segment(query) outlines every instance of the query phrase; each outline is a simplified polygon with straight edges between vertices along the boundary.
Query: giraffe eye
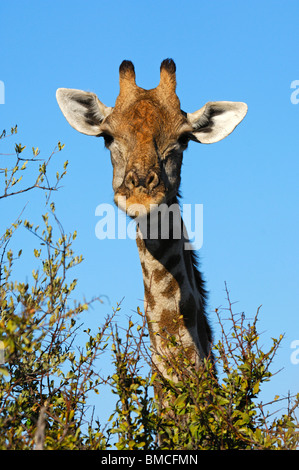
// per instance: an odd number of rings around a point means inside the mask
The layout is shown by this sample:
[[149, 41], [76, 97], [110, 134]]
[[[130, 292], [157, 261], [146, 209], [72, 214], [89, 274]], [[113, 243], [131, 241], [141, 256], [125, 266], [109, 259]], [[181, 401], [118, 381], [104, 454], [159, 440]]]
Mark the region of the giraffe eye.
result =
[[104, 134], [100, 134], [102, 135], [100, 136], [104, 138], [105, 146], [108, 147], [110, 146], [114, 139], [112, 135], [107, 133], [102, 133]]
[[188, 133], [185, 133], [181, 135], [178, 139], [178, 143], [182, 146], [184, 147], [187, 146], [190, 139], [190, 137]]

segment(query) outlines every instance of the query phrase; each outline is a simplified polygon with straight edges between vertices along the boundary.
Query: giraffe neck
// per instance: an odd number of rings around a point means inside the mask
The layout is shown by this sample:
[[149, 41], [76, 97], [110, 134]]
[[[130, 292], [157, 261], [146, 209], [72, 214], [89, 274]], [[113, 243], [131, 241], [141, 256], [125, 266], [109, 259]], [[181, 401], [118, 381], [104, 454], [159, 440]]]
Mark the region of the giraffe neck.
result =
[[[153, 357], [157, 359], [157, 355], [165, 354], [165, 342], [169, 341], [169, 335], [175, 337], [177, 343], [183, 347], [186, 354], [191, 362], [198, 366], [200, 359], [210, 354], [211, 332], [205, 316], [205, 292], [201, 276], [196, 266], [194, 252], [185, 249], [186, 239], [182, 230], [183, 222], [179, 213], [179, 218], [174, 221], [175, 217], [171, 220], [169, 230], [169, 237], [165, 239], [161, 234], [161, 218], [158, 224], [158, 233], [155, 238], [150, 238], [149, 221], [147, 221], [147, 230], [145, 235], [145, 226], [137, 226], [137, 234], [136, 238], [143, 275], [144, 285], [144, 304], [152, 347], [154, 351]], [[180, 226], [181, 237], [177, 238], [174, 232]]]

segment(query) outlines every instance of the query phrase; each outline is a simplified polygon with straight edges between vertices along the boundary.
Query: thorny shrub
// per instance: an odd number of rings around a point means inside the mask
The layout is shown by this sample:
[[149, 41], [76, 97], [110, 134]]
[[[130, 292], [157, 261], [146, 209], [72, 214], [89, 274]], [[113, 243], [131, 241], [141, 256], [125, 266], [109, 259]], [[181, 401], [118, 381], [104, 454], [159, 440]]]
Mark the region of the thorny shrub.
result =
[[[0, 169], [0, 174], [4, 176], [0, 197], [4, 202], [7, 197], [38, 189], [45, 191], [48, 210], [43, 216], [44, 230], [18, 218], [0, 236], [0, 384], [0, 449], [92, 449], [146, 450], [165, 449], [297, 449], [299, 441], [297, 412], [299, 396], [288, 397], [285, 410], [278, 415], [272, 415], [271, 404], [264, 405], [258, 401], [262, 383], [270, 381], [273, 374], [270, 369], [282, 338], [274, 339], [269, 350], [263, 351], [259, 344], [259, 334], [257, 328], [258, 312], [250, 323], [242, 315], [234, 314], [227, 289], [228, 317], [224, 322], [220, 312], [216, 311], [222, 335], [213, 348], [214, 361], [206, 360], [198, 371], [189, 362], [182, 346], [170, 335], [167, 354], [160, 358], [172, 379], [165, 380], [151, 363], [150, 349], [145, 315], [138, 309], [134, 320], [130, 317], [126, 331], [120, 331], [115, 322], [115, 313], [121, 309], [119, 305], [94, 332], [84, 328], [84, 314], [97, 299], [81, 302], [73, 302], [76, 280], [71, 277], [72, 268], [82, 263], [82, 257], [74, 254], [72, 245], [77, 233], [66, 235], [56, 215], [54, 203], [50, 203], [51, 195], [66, 172], [67, 161], [61, 174], [57, 173], [55, 185], [50, 184], [47, 171], [56, 150], [61, 151], [64, 146], [60, 144], [47, 160], [36, 159], [40, 152], [33, 148], [33, 158], [20, 158], [25, 147], [20, 144], [15, 146], [15, 165]], [[34, 258], [39, 267], [32, 271], [31, 279], [25, 281], [12, 281], [13, 266], [22, 255], [20, 249], [16, 257], [9, 246], [15, 231], [20, 229], [29, 231], [39, 240], [39, 247], [34, 249]], [[108, 423], [103, 426], [89, 411], [90, 393], [100, 394], [101, 386], [110, 387], [117, 398]], [[36, 178], [26, 186], [21, 187], [22, 175], [28, 164], [38, 166]], [[112, 354], [110, 375], [102, 378], [98, 371], [105, 354]], [[17, 126], [11, 129], [11, 136], [17, 133]], [[155, 394], [154, 390], [159, 390], [159, 399]], [[4, 130], [0, 138], [7, 137]]]

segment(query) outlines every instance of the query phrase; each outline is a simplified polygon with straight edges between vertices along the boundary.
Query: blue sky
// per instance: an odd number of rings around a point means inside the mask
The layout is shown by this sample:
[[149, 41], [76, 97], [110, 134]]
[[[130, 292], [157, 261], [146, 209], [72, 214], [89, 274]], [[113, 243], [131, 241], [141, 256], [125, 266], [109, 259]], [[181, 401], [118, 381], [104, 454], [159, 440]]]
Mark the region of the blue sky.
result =
[[[96, 218], [95, 209], [100, 203], [112, 203], [112, 171], [109, 154], [101, 140], [77, 133], [66, 122], [56, 103], [55, 93], [58, 86], [94, 91], [107, 106], [112, 106], [118, 93], [118, 68], [123, 58], [134, 61], [138, 84], [144, 88], [153, 88], [158, 84], [160, 62], [170, 56], [177, 64], [177, 90], [183, 109], [188, 112], [196, 111], [208, 101], [224, 100], [245, 101], [249, 108], [246, 118], [228, 138], [214, 145], [201, 145], [192, 142], [185, 154], [182, 175], [182, 203], [203, 204], [203, 246], [198, 252], [209, 292], [209, 314], [217, 336], [217, 323], [212, 313], [216, 307], [226, 306], [224, 282], [227, 282], [236, 311], [243, 311], [251, 318], [261, 304], [260, 319], [261, 342], [268, 345], [271, 337], [285, 336], [272, 370], [284, 368], [264, 390], [265, 400], [299, 390], [299, 365], [291, 362], [291, 342], [299, 339], [298, 291], [299, 283], [299, 220], [298, 216], [299, 140], [299, 105], [291, 103], [291, 82], [299, 80], [298, 59], [298, 28], [299, 6], [297, 1], [192, 1], [94, 1], [17, 1], [0, 3], [1, 43], [0, 80], [5, 84], [5, 104], [0, 106], [0, 128], [8, 128], [17, 123], [20, 131], [11, 143], [20, 142], [28, 148], [39, 147], [46, 158], [59, 140], [65, 144], [65, 149], [55, 157], [58, 166], [69, 159], [69, 170], [62, 189], [54, 196], [57, 212], [66, 232], [77, 230], [79, 235], [73, 247], [86, 258], [77, 273], [79, 280], [77, 294], [87, 296], [105, 295], [108, 300], [89, 314], [87, 321], [96, 327], [123, 297], [120, 324], [142, 304], [143, 286], [137, 250], [133, 240], [98, 240], [95, 235]], [[43, 195], [36, 191], [33, 195], [1, 201], [1, 229], [17, 215], [28, 200], [25, 216], [38, 224], [44, 201]], [[22, 232], [15, 241], [24, 244], [24, 262], [16, 268], [23, 276], [30, 275], [32, 267], [28, 260], [34, 243]], [[107, 410], [111, 404], [107, 395]]]

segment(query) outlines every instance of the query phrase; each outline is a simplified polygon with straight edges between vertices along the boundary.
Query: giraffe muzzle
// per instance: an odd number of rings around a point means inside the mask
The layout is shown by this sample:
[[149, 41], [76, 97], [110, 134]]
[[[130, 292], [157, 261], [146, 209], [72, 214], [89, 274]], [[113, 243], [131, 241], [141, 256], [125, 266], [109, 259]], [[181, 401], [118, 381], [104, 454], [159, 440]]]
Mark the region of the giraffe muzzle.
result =
[[134, 168], [128, 171], [121, 186], [115, 191], [114, 198], [115, 203], [131, 217], [135, 218], [142, 215], [143, 216], [150, 212], [155, 207], [165, 201], [165, 193], [166, 195], [165, 187], [158, 174], [157, 171], [152, 169], [144, 176], [144, 173], [139, 172]]
[[138, 188], [143, 188], [149, 192], [149, 193], [153, 191], [159, 185], [160, 181], [160, 179], [156, 171], [150, 170], [146, 176], [145, 177], [139, 176], [135, 170], [130, 170], [127, 174], [124, 181], [125, 185], [128, 190], [133, 191]]

